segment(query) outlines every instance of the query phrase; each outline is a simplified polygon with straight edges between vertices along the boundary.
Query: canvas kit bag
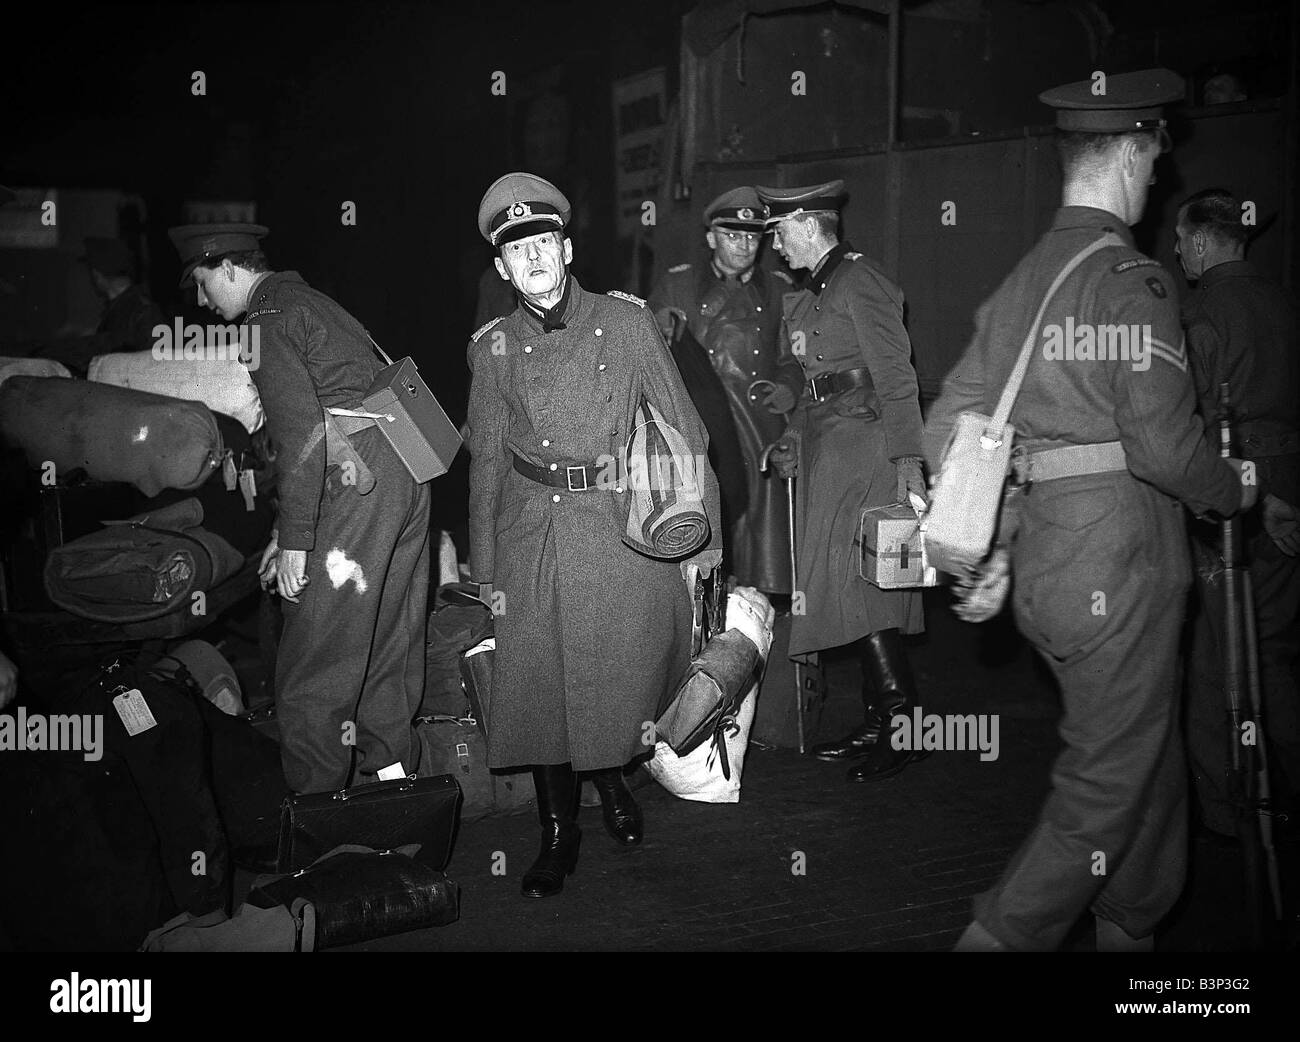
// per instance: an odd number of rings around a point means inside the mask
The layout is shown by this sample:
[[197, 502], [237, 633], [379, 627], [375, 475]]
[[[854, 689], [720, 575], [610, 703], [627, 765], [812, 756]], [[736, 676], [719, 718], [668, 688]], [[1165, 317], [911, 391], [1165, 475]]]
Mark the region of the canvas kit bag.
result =
[[966, 411], [957, 417], [933, 490], [931, 506], [923, 524], [927, 562], [941, 571], [960, 575], [979, 565], [987, 557], [996, 529], [1004, 483], [1009, 471], [1015, 431], [1008, 420], [1035, 348], [1043, 315], [1059, 288], [1083, 261], [1102, 248], [1125, 245], [1117, 235], [1106, 234], [1089, 245], [1071, 259], [1052, 282], [1040, 306], [992, 417]]

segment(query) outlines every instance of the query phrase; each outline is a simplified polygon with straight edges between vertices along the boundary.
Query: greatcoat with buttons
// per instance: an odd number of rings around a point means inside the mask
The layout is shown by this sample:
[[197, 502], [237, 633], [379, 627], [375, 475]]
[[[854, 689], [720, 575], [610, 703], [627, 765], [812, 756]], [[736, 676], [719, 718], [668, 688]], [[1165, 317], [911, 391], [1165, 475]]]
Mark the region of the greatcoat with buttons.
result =
[[916, 590], [881, 590], [861, 577], [860, 523], [862, 510], [897, 501], [897, 459], [922, 455], [922, 425], [909, 337], [903, 323], [903, 292], [846, 243], [837, 244], [801, 290], [785, 295], [781, 368], [788, 382], [865, 367], [871, 377], [865, 386], [846, 389], [815, 402], [806, 386], [789, 423], [802, 434], [797, 475], [797, 589], [804, 594], [804, 613], [794, 613], [790, 646], [791, 655], [844, 645], [868, 634], [892, 628], [911, 634], [924, 630], [922, 601]]
[[670, 269], [648, 301], [664, 329], [672, 312], [684, 317], [694, 338], [705, 348], [725, 390], [741, 448], [747, 491], [745, 510], [732, 521], [728, 534], [730, 567], [740, 583], [771, 592], [790, 593], [789, 540], [786, 493], [782, 482], [772, 473], [759, 470], [762, 453], [784, 431], [784, 420], [763, 407], [761, 394], [748, 391], [755, 380], [777, 380], [782, 294], [791, 287], [787, 275], [756, 268], [745, 277], [719, 277], [711, 262], [696, 266], [687, 263]]
[[571, 762], [577, 771], [614, 767], [653, 750], [652, 724], [689, 664], [692, 608], [678, 562], [649, 558], [623, 544], [630, 501], [624, 486], [572, 492], [536, 482], [513, 469], [512, 454], [564, 475], [566, 466], [623, 456], [634, 406], [643, 392], [685, 439], [699, 462], [712, 550], [722, 547], [717, 481], [707, 463], [707, 434], [649, 310], [634, 298], [590, 294], [574, 280], [562, 328], [545, 334], [540, 319], [524, 305], [476, 333], [467, 353], [473, 373], [469, 406], [471, 572], [476, 582], [491, 582], [497, 598], [496, 639], [490, 709], [489, 764], [494, 767]]

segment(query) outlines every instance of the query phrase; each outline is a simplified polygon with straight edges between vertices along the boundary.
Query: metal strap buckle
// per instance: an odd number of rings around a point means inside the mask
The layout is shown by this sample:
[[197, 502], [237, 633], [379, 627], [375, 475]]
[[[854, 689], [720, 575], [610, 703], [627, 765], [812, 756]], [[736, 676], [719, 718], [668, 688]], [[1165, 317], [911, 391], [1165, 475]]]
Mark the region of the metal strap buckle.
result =
[[[568, 490], [572, 492], [586, 491], [589, 487], [587, 478], [586, 467], [582, 465], [566, 467], [568, 486]], [[580, 487], [575, 487], [574, 482], [574, 472], [576, 471], [581, 475], [582, 483]]]
[[831, 373], [825, 373], [812, 377], [809, 381], [809, 387], [812, 399], [815, 401], [823, 401], [829, 394], [833, 393], [833, 389], [828, 390], [824, 393], [819, 391], [819, 381], [828, 380], [833, 380], [835, 374]]

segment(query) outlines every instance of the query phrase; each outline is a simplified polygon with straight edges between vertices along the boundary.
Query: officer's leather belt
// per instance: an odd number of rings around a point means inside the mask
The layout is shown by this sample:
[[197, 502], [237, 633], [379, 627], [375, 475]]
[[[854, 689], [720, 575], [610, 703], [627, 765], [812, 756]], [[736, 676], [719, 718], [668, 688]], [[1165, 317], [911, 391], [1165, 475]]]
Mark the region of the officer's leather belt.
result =
[[1292, 454], [1300, 452], [1300, 433], [1293, 432], [1274, 435], [1265, 435], [1247, 434], [1240, 437], [1240, 452], [1246, 458], [1259, 458]]
[[869, 369], [861, 367], [849, 370], [819, 374], [807, 381], [806, 386], [813, 401], [821, 401], [833, 394], [853, 388], [872, 385]]
[[599, 477], [603, 469], [595, 464], [584, 464], [574, 465], [556, 464], [553, 471], [550, 466], [535, 466], [512, 452], [514, 469], [522, 475], [538, 483], [575, 492], [594, 491], [598, 489]]
[[1070, 446], [1030, 453], [1018, 449], [1013, 453], [1012, 463], [1018, 483], [1040, 482], [1072, 477], [1127, 470], [1126, 454], [1120, 441]]

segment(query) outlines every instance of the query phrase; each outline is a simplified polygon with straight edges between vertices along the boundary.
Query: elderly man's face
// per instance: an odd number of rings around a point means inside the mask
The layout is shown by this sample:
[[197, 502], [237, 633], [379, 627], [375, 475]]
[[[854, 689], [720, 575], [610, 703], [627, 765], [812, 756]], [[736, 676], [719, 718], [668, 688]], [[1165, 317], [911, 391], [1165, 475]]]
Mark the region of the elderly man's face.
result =
[[716, 227], [706, 233], [706, 240], [713, 253], [714, 260], [718, 268], [726, 275], [739, 275], [750, 269], [754, 264], [759, 245], [761, 232]]
[[803, 214], [780, 221], [773, 226], [773, 249], [780, 254], [792, 270], [809, 269], [813, 268], [820, 257], [814, 256], [813, 237], [813, 222]]
[[519, 293], [530, 299], [541, 298], [558, 290], [563, 282], [565, 269], [572, 259], [572, 242], [557, 231], [549, 231], [510, 242], [500, 247], [500, 254], [493, 262], [502, 278], [509, 281]]

